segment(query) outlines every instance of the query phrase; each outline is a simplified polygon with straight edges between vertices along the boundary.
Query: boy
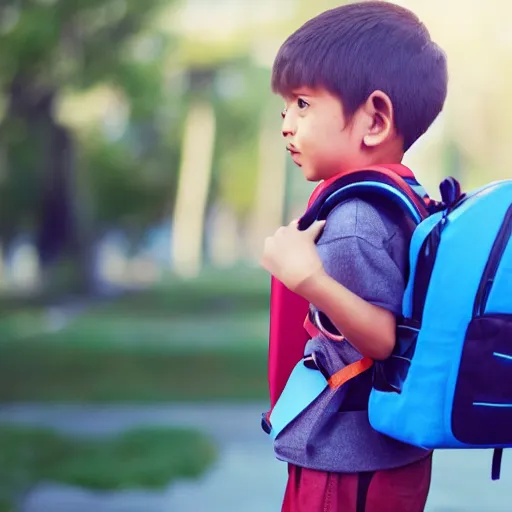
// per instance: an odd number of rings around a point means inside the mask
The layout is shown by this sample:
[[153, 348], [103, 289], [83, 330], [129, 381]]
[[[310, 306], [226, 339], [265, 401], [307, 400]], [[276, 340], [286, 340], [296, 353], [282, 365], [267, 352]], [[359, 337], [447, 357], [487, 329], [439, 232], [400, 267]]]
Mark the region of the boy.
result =
[[[309, 21], [288, 38], [279, 51], [273, 67], [272, 88], [285, 99], [282, 132], [293, 160], [308, 181], [321, 181], [353, 169], [400, 163], [406, 150], [427, 130], [443, 108], [447, 86], [446, 58], [421, 22], [408, 10], [386, 2], [361, 2], [332, 9]], [[334, 342], [347, 358], [366, 356], [376, 360], [386, 359], [392, 352], [395, 342], [396, 318], [400, 313], [407, 272], [408, 246], [412, 228], [398, 209], [374, 198], [356, 198], [343, 203], [331, 212], [326, 222], [317, 222], [305, 231], [298, 231], [296, 220], [266, 240], [261, 265], [290, 289], [303, 297], [327, 318], [349, 343]], [[338, 416], [325, 422], [308, 450], [275, 445], [278, 458], [288, 462], [289, 475], [282, 512], [421, 512], [424, 508], [430, 486], [431, 452], [395, 441], [374, 431], [369, 424], [367, 410], [372, 371], [368, 371], [349, 382]], [[309, 341], [305, 352], [320, 351], [329, 354], [329, 339], [320, 334]], [[317, 410], [303, 421], [314, 421], [322, 411]]]

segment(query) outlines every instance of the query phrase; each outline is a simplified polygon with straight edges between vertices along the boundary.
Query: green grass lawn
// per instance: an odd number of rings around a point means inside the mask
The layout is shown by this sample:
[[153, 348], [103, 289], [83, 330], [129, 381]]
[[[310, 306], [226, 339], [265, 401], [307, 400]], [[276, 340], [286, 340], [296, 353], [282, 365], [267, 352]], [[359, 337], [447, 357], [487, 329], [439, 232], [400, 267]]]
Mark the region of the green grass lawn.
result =
[[175, 278], [164, 279], [161, 283], [146, 291], [127, 294], [118, 301], [100, 309], [104, 315], [116, 315], [130, 311], [149, 317], [175, 315], [173, 316], [196, 314], [226, 314], [230, 312], [248, 312], [268, 310], [269, 302], [270, 281], [268, 275], [260, 270], [248, 269], [242, 270], [208, 272], [196, 279], [183, 281]]
[[6, 309], [0, 319], [0, 402], [29, 401], [141, 402], [203, 400], [240, 400], [267, 399], [266, 367], [268, 324], [268, 281], [261, 273], [229, 275], [217, 274], [189, 282], [170, 281], [144, 292], [131, 293], [112, 302], [95, 304], [58, 331], [48, 329], [49, 317], [41, 307]]
[[166, 487], [177, 478], [195, 478], [205, 471], [215, 460], [216, 450], [211, 441], [199, 433], [192, 431], [165, 428], [133, 430], [113, 439], [91, 440], [81, 440], [64, 438], [49, 430], [6, 426], [0, 426], [0, 512], [9, 511], [18, 494], [25, 492], [30, 486], [40, 481], [53, 481], [98, 490], [114, 490], [140, 488], [150, 489]]
[[[206, 270], [197, 279], [185, 280], [172, 276], [166, 276], [156, 285], [146, 290], [126, 293], [123, 297], [113, 302], [99, 304], [95, 309], [107, 315], [120, 315], [130, 311], [150, 317], [197, 313], [209, 313], [218, 312], [267, 310], [269, 303], [270, 280], [267, 273], [259, 269], [243, 268], [223, 271]], [[36, 312], [57, 300], [57, 298], [43, 294], [35, 295], [4, 296], [0, 294], [0, 318], [22, 311]]]
[[174, 354], [170, 351], [136, 351], [131, 348], [124, 350], [118, 348], [71, 346], [46, 341], [41, 343], [3, 344], [0, 362], [0, 402], [31, 401], [132, 402], [227, 400], [242, 400], [265, 399], [267, 395], [266, 364], [266, 352], [253, 350], [235, 352], [215, 350], [199, 352]]

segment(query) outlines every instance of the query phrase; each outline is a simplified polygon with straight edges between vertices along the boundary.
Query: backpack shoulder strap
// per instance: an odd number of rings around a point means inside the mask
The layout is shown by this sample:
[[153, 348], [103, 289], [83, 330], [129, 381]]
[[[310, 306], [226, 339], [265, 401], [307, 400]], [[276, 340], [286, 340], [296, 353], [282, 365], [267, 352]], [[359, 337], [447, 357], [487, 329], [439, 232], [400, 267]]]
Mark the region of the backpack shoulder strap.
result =
[[[353, 172], [332, 181], [315, 197], [305, 214], [299, 221], [299, 229], [306, 229], [316, 220], [325, 220], [333, 209], [344, 201], [367, 194], [377, 195], [397, 205], [417, 225], [429, 215], [425, 198], [427, 197], [425, 192], [413, 177], [403, 178], [386, 168], [377, 167]], [[314, 337], [319, 331], [327, 337], [338, 342], [343, 336], [324, 328], [318, 316], [313, 319], [310, 311], [306, 317], [304, 325], [309, 334]]]
[[389, 199], [400, 207], [404, 213], [410, 217], [418, 224], [429, 215], [424, 199], [413, 188], [413, 185], [393, 172], [383, 167], [376, 167], [369, 169], [356, 171], [343, 176], [329, 184], [315, 199], [299, 222], [299, 229], [305, 229], [316, 220], [325, 220], [331, 211], [338, 205], [347, 200], [367, 193], [378, 194]]

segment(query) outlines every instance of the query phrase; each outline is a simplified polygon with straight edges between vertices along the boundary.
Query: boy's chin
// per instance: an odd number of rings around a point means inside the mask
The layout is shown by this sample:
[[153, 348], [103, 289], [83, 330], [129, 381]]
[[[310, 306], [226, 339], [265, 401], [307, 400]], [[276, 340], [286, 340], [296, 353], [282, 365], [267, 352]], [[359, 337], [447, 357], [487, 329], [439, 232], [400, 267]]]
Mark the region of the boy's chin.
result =
[[306, 167], [302, 167], [301, 169], [304, 177], [307, 181], [312, 182], [317, 182], [321, 180], [322, 179], [317, 172], [313, 169]]

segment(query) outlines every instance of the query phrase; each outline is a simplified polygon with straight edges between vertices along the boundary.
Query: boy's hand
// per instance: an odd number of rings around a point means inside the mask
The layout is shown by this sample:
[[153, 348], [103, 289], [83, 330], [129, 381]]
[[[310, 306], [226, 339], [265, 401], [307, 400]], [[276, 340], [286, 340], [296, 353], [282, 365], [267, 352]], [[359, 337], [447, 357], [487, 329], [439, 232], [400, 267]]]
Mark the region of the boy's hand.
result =
[[316, 249], [315, 242], [325, 225], [325, 221], [316, 221], [305, 231], [298, 231], [298, 221], [294, 220], [287, 226], [279, 228], [273, 236], [266, 239], [260, 265], [291, 290], [295, 292], [301, 284], [313, 275], [323, 270], [323, 265]]

